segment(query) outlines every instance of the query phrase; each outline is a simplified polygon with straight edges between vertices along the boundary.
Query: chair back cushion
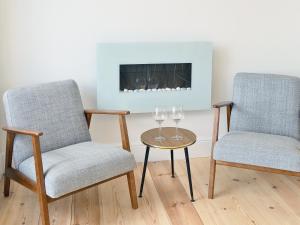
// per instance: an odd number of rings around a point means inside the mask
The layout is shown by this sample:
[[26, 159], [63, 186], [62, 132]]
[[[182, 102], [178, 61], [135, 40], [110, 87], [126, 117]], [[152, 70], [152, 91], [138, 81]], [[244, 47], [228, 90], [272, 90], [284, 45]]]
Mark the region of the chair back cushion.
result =
[[266, 74], [240, 73], [234, 77], [233, 101], [234, 103], [232, 110], [231, 119], [231, 131], [248, 131], [273, 134], [287, 136], [300, 140], [300, 78], [296, 77], [282, 75]]
[[[85, 117], [78, 86], [73, 80], [62, 81], [43, 84], [27, 87], [13, 89], [6, 91], [3, 98], [7, 123], [8, 126], [24, 129], [38, 130], [43, 132], [43, 136], [40, 137], [41, 151], [45, 152], [74, 144], [91, 140]], [[33, 155], [31, 136], [16, 135], [14, 143], [14, 149], [13, 156], [15, 165], [17, 168], [20, 163]]]

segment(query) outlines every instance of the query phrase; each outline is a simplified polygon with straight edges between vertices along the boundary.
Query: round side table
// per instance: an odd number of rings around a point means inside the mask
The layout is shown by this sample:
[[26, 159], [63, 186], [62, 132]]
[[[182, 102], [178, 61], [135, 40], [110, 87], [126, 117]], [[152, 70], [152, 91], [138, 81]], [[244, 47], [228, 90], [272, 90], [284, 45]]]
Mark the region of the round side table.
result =
[[189, 158], [188, 147], [196, 142], [196, 135], [191, 131], [182, 128], [178, 128], [177, 133], [183, 139], [177, 140], [173, 138], [176, 134], [176, 127], [162, 127], [160, 135], [164, 137], [164, 140], [158, 141], [154, 139], [159, 133], [159, 129], [157, 128], [149, 130], [145, 132], [141, 135], [141, 139], [142, 143], [146, 145], [146, 150], [141, 184], [140, 188], [139, 197], [142, 197], [143, 188], [148, 160], [150, 148], [154, 148], [164, 150], [170, 150], [171, 154], [171, 166], [172, 176], [174, 179], [174, 155], [173, 150], [184, 149], [186, 162], [187, 171], [191, 198], [191, 201], [194, 202], [193, 190]]

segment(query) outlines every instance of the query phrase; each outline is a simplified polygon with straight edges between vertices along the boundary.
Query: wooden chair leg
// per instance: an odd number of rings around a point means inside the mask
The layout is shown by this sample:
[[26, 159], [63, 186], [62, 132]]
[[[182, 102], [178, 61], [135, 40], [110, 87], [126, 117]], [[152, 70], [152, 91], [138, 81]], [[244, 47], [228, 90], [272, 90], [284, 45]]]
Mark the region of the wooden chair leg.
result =
[[33, 147], [35, 165], [36, 177], [37, 180], [36, 183], [38, 198], [39, 198], [40, 212], [42, 223], [42, 225], [50, 225], [49, 215], [48, 206], [48, 202], [46, 193], [44, 177], [43, 170], [42, 157], [41, 153], [39, 137], [32, 137], [32, 141]]
[[210, 173], [209, 182], [208, 193], [208, 197], [209, 199], [213, 199], [214, 195], [214, 187], [215, 181], [216, 165], [216, 160], [212, 159], [211, 158], [210, 165]]
[[6, 142], [6, 146], [5, 163], [5, 167], [4, 184], [4, 196], [7, 197], [9, 196], [10, 192], [10, 179], [6, 174], [8, 168], [11, 168], [12, 162], [13, 146], [15, 135], [15, 134], [9, 132], [7, 133]]
[[133, 209], [137, 209], [138, 207], [137, 196], [135, 182], [134, 172], [133, 171], [129, 171], [131, 172], [127, 173], [127, 178], [129, 190], [131, 200], [131, 204]]
[[10, 192], [10, 178], [9, 178], [6, 176], [4, 176], [4, 197], [8, 197]]
[[49, 213], [48, 209], [48, 205], [47, 198], [45, 193], [38, 192], [38, 196], [39, 200], [40, 210], [41, 220], [43, 225], [50, 225]]

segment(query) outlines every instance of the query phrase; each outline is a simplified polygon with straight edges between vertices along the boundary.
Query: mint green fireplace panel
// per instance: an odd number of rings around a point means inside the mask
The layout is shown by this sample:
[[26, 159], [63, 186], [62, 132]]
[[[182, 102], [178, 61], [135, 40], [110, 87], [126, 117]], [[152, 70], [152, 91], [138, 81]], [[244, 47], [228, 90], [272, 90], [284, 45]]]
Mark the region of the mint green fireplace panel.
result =
[[[99, 43], [97, 47], [97, 104], [99, 109], [121, 109], [129, 110], [133, 113], [137, 113], [152, 112], [155, 106], [161, 106], [170, 107], [174, 105], [182, 105], [185, 110], [206, 110], [211, 108], [211, 92], [212, 70], [212, 47], [211, 43], [203, 42], [178, 42], [160, 43]], [[136, 84], [137, 88], [131, 86]], [[128, 90], [125, 86], [128, 85]], [[120, 67], [122, 70], [120, 74]]]

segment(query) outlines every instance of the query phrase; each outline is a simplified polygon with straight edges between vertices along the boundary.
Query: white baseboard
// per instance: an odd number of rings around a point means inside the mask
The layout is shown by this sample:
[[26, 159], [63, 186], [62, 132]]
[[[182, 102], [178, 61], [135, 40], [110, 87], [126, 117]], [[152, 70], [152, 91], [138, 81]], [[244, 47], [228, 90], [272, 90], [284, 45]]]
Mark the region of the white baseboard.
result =
[[[210, 151], [211, 141], [209, 140], [198, 140], [195, 144], [189, 147], [189, 154], [190, 158], [201, 157], [207, 157], [210, 155]], [[149, 157], [149, 161], [155, 161], [170, 160], [170, 151], [166, 150], [161, 150], [153, 148], [150, 150]], [[131, 144], [131, 150], [134, 155], [137, 162], [142, 162], [144, 161], [145, 153], [145, 149], [146, 149], [145, 145], [138, 143], [134, 143], [136, 144]], [[181, 149], [179, 150], [174, 150], [174, 159], [183, 159], [185, 158], [184, 153], [185, 152]]]

